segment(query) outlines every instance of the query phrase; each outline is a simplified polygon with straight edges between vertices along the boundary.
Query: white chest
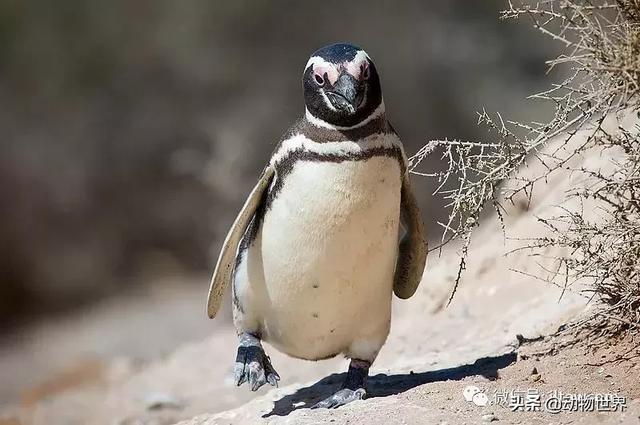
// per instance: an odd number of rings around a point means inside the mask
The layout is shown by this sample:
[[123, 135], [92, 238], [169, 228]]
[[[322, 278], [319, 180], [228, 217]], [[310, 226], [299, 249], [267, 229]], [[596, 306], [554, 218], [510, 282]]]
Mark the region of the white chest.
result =
[[265, 290], [261, 304], [265, 331], [269, 340], [291, 354], [306, 357], [308, 352], [338, 352], [351, 342], [354, 334], [363, 332], [362, 327], [370, 326], [373, 331], [387, 332], [397, 249], [401, 183], [401, 169], [396, 157], [374, 156], [367, 159], [337, 162], [319, 161], [297, 161], [286, 177], [284, 183], [265, 216], [255, 248], [260, 250]]

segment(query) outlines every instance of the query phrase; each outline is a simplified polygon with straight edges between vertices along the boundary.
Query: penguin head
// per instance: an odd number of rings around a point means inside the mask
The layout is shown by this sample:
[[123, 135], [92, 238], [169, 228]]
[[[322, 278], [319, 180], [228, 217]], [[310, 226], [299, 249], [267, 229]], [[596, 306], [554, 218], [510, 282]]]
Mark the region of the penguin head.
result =
[[349, 44], [333, 44], [324, 47], [313, 53], [308, 61], [303, 74], [304, 97], [307, 113], [317, 119], [334, 126], [346, 128], [356, 126], [373, 114], [381, 110], [383, 101], [379, 77], [372, 61], [364, 50]]

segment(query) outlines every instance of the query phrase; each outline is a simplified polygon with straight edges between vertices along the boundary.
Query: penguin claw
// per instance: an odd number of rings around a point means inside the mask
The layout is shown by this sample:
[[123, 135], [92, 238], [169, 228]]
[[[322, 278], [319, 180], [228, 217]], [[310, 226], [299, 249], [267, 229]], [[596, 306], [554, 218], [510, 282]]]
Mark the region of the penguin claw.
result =
[[237, 387], [238, 386], [239, 386], [246, 381], [247, 375], [245, 372], [245, 364], [246, 363], [237, 361], [235, 362], [233, 375], [234, 373], [234, 381]]
[[267, 381], [271, 386], [278, 387], [278, 382], [280, 379], [280, 377], [276, 374], [278, 373], [271, 373], [267, 375]]
[[271, 364], [270, 359], [269, 357], [265, 355], [264, 369], [266, 374], [266, 379], [267, 381], [271, 386], [278, 387], [278, 381], [281, 379], [279, 375], [275, 370]]
[[346, 388], [342, 389], [326, 399], [319, 402], [311, 407], [311, 409], [326, 408], [328, 409], [333, 408], [337, 408], [341, 406], [345, 405], [353, 401], [362, 400], [366, 396], [366, 392], [364, 388], [360, 388], [353, 390]]
[[262, 364], [256, 361], [254, 361], [249, 364], [249, 376], [248, 381], [251, 387], [251, 391], [256, 391], [262, 386], [266, 383], [266, 379], [264, 367]]
[[256, 391], [268, 382], [272, 386], [277, 386], [280, 377], [271, 365], [269, 357], [265, 353], [258, 339], [252, 336], [242, 335], [234, 367], [234, 380], [237, 386], [242, 385], [246, 381], [252, 391]]

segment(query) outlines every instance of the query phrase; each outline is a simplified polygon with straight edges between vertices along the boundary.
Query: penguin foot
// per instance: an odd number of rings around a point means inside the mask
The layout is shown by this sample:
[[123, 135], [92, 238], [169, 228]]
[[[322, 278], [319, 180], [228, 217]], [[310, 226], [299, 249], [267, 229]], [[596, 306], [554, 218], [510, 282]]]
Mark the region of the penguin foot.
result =
[[352, 358], [346, 378], [343, 384], [343, 388], [331, 396], [319, 402], [311, 407], [312, 409], [323, 408], [336, 408], [347, 404], [353, 401], [365, 399], [366, 393], [366, 384], [369, 368], [371, 364], [369, 361], [360, 360]]
[[256, 391], [265, 384], [268, 383], [273, 386], [277, 386], [280, 377], [271, 364], [269, 358], [264, 351], [259, 339], [252, 335], [247, 333], [241, 333], [240, 340], [236, 360], [234, 367], [234, 381], [238, 387], [246, 381], [250, 387], [252, 391]]
[[360, 388], [355, 390], [345, 388], [340, 390], [331, 396], [319, 402], [311, 407], [311, 409], [326, 408], [336, 408], [347, 404], [353, 401], [358, 400], [362, 400], [366, 396], [366, 392], [364, 388]]

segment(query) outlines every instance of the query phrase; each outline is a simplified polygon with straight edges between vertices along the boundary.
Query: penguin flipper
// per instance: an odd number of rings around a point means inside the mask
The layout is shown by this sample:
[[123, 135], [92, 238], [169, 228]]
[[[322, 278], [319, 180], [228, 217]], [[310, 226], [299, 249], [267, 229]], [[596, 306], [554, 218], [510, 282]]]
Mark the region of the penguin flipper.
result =
[[394, 280], [394, 292], [396, 296], [402, 299], [410, 298], [415, 292], [421, 280], [425, 267], [428, 248], [424, 233], [424, 227], [421, 215], [415, 198], [411, 189], [408, 173], [405, 173], [402, 184], [401, 195], [401, 221], [406, 228], [406, 232], [399, 244], [398, 258], [397, 259]]
[[265, 168], [260, 179], [249, 195], [228, 233], [224, 242], [215, 267], [212, 277], [208, 296], [207, 311], [209, 317], [214, 318], [218, 311], [224, 294], [232, 279], [239, 244], [259, 205], [274, 176], [274, 168], [270, 165]]

